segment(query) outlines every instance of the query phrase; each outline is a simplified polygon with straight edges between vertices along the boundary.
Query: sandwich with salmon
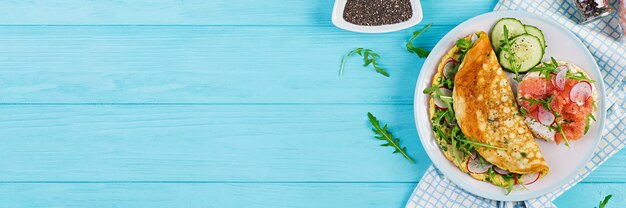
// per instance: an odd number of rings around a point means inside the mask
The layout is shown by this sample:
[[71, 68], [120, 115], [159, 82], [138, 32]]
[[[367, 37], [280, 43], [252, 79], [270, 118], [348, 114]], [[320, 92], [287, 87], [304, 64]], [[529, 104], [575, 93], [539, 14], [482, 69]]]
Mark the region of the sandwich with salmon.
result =
[[594, 113], [597, 108], [596, 104], [597, 94], [594, 84], [595, 80], [590, 79], [588, 75], [577, 65], [563, 61], [557, 61], [553, 58], [550, 62], [543, 63], [532, 69], [524, 77], [518, 87], [518, 96], [517, 100], [520, 107], [520, 111], [525, 118], [526, 123], [535, 137], [559, 144], [563, 141], [567, 147], [570, 141], [579, 139], [586, 134], [595, 119]]

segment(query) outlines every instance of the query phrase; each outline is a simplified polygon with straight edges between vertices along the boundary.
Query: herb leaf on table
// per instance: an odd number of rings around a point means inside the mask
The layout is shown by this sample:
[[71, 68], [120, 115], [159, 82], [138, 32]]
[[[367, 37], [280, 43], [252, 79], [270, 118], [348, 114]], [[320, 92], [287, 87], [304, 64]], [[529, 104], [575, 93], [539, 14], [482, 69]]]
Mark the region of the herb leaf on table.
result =
[[414, 39], [415, 39], [433, 25], [430, 23], [420, 30], [413, 33], [413, 37], [407, 42], [406, 47], [409, 52], [414, 53], [418, 55], [418, 57], [423, 58], [427, 57], [429, 55], [430, 51], [427, 50], [422, 48], [416, 47], [413, 44]]
[[602, 202], [601, 200], [599, 206], [600, 207], [594, 207], [597, 208], [604, 208], [612, 196], [613, 195], [607, 195]]
[[386, 141], [388, 142], [381, 145], [382, 146], [391, 146], [395, 148], [395, 151], [392, 153], [399, 153], [403, 155], [409, 162], [414, 163], [414, 161], [406, 152], [406, 147], [401, 147], [400, 144], [400, 139], [393, 136], [391, 132], [388, 131], [388, 127], [386, 123], [382, 128], [379, 122], [376, 117], [375, 117], [369, 112], [367, 113], [370, 122], [374, 128], [372, 129], [375, 134], [376, 134], [375, 138]]
[[377, 73], [379, 73], [387, 77], [389, 77], [389, 75], [384, 69], [380, 67], [378, 61], [377, 61], [380, 56], [376, 53], [370, 49], [358, 48], [356, 49], [351, 51], [342, 58], [339, 75], [342, 76], [343, 74], [346, 59], [352, 55], [357, 54], [363, 57], [364, 65], [362, 66], [366, 67], [371, 64], [373, 66]]

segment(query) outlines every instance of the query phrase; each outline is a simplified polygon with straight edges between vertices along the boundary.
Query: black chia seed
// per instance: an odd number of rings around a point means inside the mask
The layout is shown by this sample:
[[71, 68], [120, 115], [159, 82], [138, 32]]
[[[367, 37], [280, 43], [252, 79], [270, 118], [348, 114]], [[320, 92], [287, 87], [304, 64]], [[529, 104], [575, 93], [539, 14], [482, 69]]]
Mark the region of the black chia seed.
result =
[[346, 21], [354, 24], [368, 26], [374, 26], [394, 24], [406, 21], [412, 17], [412, 9], [409, 0], [348, 0], [345, 6], [343, 17]]

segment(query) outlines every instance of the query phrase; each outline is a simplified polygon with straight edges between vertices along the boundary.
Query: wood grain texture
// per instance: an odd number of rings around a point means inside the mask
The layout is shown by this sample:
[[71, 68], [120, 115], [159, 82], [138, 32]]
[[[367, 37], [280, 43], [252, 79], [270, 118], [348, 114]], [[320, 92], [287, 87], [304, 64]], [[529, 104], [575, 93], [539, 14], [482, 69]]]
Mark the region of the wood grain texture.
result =
[[[8, 103], [230, 103], [412, 103], [414, 87], [423, 60], [406, 51], [404, 44], [412, 35], [410, 30], [376, 36], [346, 32], [333, 27], [242, 27], [220, 26], [215, 27], [195, 26], [110, 26], [96, 27], [74, 26], [0, 26], [0, 69], [0, 102]], [[371, 48], [381, 55], [380, 64], [390, 72], [392, 78], [387, 78], [374, 72], [371, 67], [362, 67], [362, 60], [359, 56], [351, 57], [347, 62], [344, 76], [338, 76], [341, 57], [357, 47]], [[420, 37], [419, 45], [430, 48], [453, 27], [435, 25]]]
[[[336, 106], [301, 105], [237, 106], [226, 105], [192, 106], [146, 106], [1, 106], [0, 111], [4, 115], [13, 114], [12, 118], [0, 118], [1, 132], [7, 145], [0, 146], [0, 157], [10, 159], [0, 160], [0, 165], [13, 168], [0, 170], [0, 179], [12, 181], [260, 181], [417, 181], [429, 164], [427, 157], [419, 145], [413, 123], [411, 106], [342, 105]], [[391, 154], [393, 149], [380, 147], [381, 142], [374, 139], [365, 115], [369, 110], [382, 120], [391, 123], [391, 128], [397, 136], [403, 139], [411, 155], [418, 160], [419, 164], [409, 164], [400, 154]]]
[[[293, 0], [267, 1], [191, 0], [158, 0], [154, 1], [136, 0], [112, 0], [100, 1], [78, 0], [63, 1], [61, 0], [45, 1], [23, 0], [19, 1], [3, 0], [0, 9], [0, 24], [11, 25], [103, 25], [202, 25], [332, 25], [330, 18], [334, 1], [330, 0], [309, 1]], [[492, 0], [446, 0], [446, 2], [434, 1], [421, 1], [424, 13], [424, 22], [436, 22], [443, 25], [455, 25], [466, 19], [491, 10], [494, 6], [496, 1]]]
[[[0, 188], [0, 200], [3, 207], [273, 207], [300, 207], [304, 208], [333, 207], [403, 207], [416, 183], [268, 183], [259, 184], [253, 183], [149, 183], [76, 183], [13, 184], [1, 183]], [[606, 208], [620, 207], [626, 203], [625, 196], [626, 184], [598, 184], [580, 183], [554, 202], [558, 207], [593, 207], [608, 194], [613, 194], [613, 198], [609, 202]], [[22, 200], [12, 200], [18, 198]]]
[[[3, 144], [0, 149], [0, 166], [12, 168], [0, 170], [0, 178], [4, 181], [185, 181], [234, 182], [416, 182], [431, 163], [417, 138], [411, 105], [191, 105], [104, 105], [84, 106], [80, 105], [42, 106], [2, 105], [0, 121]], [[374, 139], [366, 115], [370, 111], [384, 123], [389, 123], [390, 129], [406, 146], [410, 155], [417, 160], [417, 164], [409, 164], [400, 154], [391, 154], [393, 149], [379, 146], [382, 142]], [[623, 163], [626, 154], [620, 153], [586, 179], [585, 182], [626, 182]]]

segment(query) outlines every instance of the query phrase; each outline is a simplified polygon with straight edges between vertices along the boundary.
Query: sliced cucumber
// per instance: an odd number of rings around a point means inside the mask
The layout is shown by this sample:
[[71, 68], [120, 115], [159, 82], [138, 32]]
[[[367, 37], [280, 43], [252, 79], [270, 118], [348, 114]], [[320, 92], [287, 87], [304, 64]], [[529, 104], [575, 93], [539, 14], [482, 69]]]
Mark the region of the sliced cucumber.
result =
[[544, 35], [541, 30], [534, 26], [528, 25], [524, 25], [524, 26], [526, 33], [527, 33], [536, 37], [540, 40], [542, 47], [545, 51], [546, 45], [546, 44], [545, 40]]
[[[544, 51], [542, 47], [541, 42], [538, 38], [532, 35], [528, 34], [524, 34], [511, 39], [511, 51], [514, 55], [512, 58], [519, 67], [518, 73], [522, 73], [526, 72], [538, 64], [539, 64], [542, 59]], [[503, 50], [499, 54], [498, 58], [501, 66], [505, 69], [514, 72], [512, 65], [509, 61], [509, 57], [512, 55], [507, 52]]]
[[491, 41], [493, 48], [496, 53], [500, 51], [499, 50], [501, 45], [500, 41], [504, 39], [504, 26], [506, 25], [507, 27], [509, 38], [512, 38], [520, 35], [526, 33], [524, 26], [520, 21], [514, 18], [502, 18], [495, 24], [491, 30]]

